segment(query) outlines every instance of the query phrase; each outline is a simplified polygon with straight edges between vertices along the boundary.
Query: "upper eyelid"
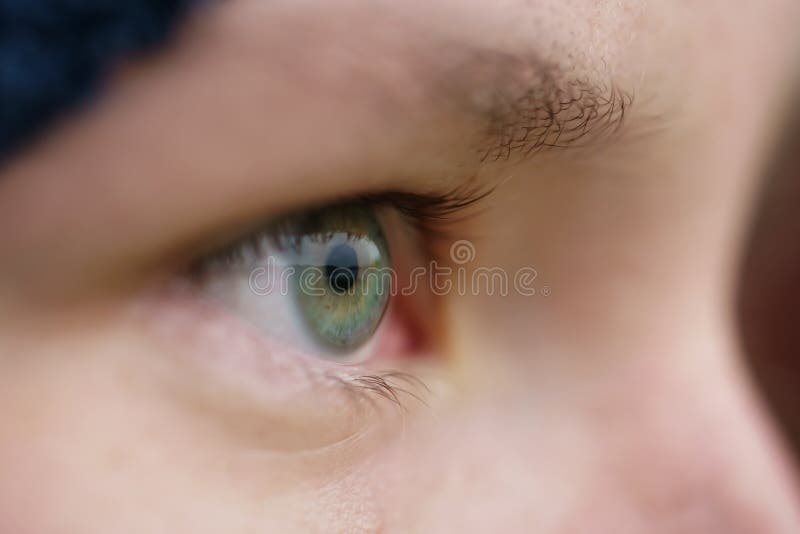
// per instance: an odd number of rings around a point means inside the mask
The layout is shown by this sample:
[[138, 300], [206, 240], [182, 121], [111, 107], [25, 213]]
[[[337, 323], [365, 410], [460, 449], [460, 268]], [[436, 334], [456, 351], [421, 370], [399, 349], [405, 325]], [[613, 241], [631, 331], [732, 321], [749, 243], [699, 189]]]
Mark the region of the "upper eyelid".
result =
[[[331, 202], [331, 204], [362, 203], [375, 207], [384, 206], [395, 209], [401, 214], [414, 226], [430, 237], [440, 236], [437, 224], [450, 220], [453, 216], [474, 206], [488, 197], [494, 191], [494, 187], [485, 187], [479, 184], [467, 187], [462, 186], [438, 192], [434, 191], [426, 193], [402, 192], [393, 191], [380, 193], [371, 193], [359, 195], [353, 198]], [[262, 245], [265, 238], [274, 243], [282, 230], [279, 221], [303, 210], [294, 210], [285, 216], [272, 217], [257, 228], [230, 239], [225, 244], [210, 252], [201, 254], [191, 264], [190, 271], [196, 273], [201, 270], [200, 264], [210, 259], [234, 260], [241, 255], [242, 250], [258, 250]], [[308, 208], [315, 209], [320, 206], [316, 205]]]

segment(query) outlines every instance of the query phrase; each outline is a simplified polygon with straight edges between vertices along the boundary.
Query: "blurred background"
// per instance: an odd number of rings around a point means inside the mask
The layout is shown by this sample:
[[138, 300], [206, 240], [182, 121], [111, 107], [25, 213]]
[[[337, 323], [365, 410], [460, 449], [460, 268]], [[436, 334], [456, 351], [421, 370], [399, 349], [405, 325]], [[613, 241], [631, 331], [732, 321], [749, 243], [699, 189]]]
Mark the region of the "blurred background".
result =
[[787, 114], [787, 126], [768, 171], [744, 260], [739, 297], [739, 317], [745, 347], [755, 378], [791, 442], [796, 458], [800, 459], [800, 104]]

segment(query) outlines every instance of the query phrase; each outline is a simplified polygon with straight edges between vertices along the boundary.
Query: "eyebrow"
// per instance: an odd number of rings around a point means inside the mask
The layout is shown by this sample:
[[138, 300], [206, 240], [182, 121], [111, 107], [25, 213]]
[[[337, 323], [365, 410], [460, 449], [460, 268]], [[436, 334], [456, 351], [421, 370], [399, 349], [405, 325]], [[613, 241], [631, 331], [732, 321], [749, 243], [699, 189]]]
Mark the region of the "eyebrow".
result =
[[[616, 133], [623, 125], [627, 109], [633, 104], [633, 96], [612, 82], [603, 83], [591, 80], [587, 77], [572, 76], [559, 65], [542, 61], [534, 56], [529, 67], [523, 68], [508, 77], [501, 77], [502, 86], [494, 92], [492, 101], [484, 110], [487, 120], [485, 147], [481, 154], [481, 161], [509, 159], [515, 154], [526, 156], [547, 148], [565, 148], [588, 144]], [[508, 62], [509, 71], [524, 64], [525, 58], [510, 57], [503, 60]], [[527, 78], [523, 73], [533, 69], [537, 73], [534, 79]]]
[[436, 84], [440, 99], [454, 99], [461, 112], [472, 116], [484, 128], [477, 151], [481, 163], [511, 160], [515, 155], [524, 158], [543, 150], [585, 146], [610, 138], [622, 128], [627, 112], [634, 102], [633, 93], [624, 89], [611, 79], [601, 80], [603, 73], [581, 74], [576, 67], [545, 59], [535, 51], [514, 53], [495, 50], [466, 48], [461, 54], [464, 59], [442, 75], [442, 80]]

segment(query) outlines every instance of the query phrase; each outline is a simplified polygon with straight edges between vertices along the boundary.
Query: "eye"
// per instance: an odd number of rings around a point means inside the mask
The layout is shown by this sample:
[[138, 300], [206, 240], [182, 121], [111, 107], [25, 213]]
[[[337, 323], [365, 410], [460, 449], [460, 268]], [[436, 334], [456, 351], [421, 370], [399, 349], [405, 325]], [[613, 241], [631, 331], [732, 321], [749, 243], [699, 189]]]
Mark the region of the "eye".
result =
[[222, 305], [241, 319], [251, 324], [272, 341], [295, 350], [341, 363], [360, 363], [386, 347], [377, 339], [382, 322], [391, 314], [388, 337], [395, 340], [405, 334], [397, 312], [390, 314], [392, 283], [398, 278], [390, 258], [389, 245], [384, 227], [390, 221], [396, 226], [404, 224], [397, 218], [392, 219], [386, 212], [390, 209], [365, 202], [346, 202], [281, 217], [269, 224], [266, 228], [232, 244], [222, 251], [205, 258], [196, 266], [194, 279], [201, 294]]
[[467, 208], [488, 194], [471, 191], [456, 191], [440, 195], [419, 195], [404, 193], [365, 196], [358, 199], [310, 209], [278, 217], [259, 230], [196, 262], [192, 277], [195, 288], [205, 299], [220, 305], [238, 319], [253, 326], [273, 347], [347, 364], [362, 363], [378, 355], [382, 358], [420, 347], [422, 340], [433, 335], [432, 294], [427, 290], [426, 279], [412, 274], [437, 259], [432, 243], [445, 235], [442, 228], [450, 216]]

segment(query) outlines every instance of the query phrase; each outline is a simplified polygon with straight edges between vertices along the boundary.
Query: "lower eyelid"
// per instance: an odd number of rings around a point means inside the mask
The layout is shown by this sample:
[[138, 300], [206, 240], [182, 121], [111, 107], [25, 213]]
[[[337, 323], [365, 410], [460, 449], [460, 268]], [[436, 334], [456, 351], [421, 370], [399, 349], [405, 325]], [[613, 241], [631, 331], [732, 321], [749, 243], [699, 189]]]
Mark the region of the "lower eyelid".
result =
[[[374, 415], [323, 368], [308, 366], [309, 360], [272, 345], [221, 311], [185, 296], [155, 297], [149, 296], [135, 305], [134, 315], [154, 343], [154, 352], [165, 359], [162, 365], [163, 375], [157, 382], [166, 381], [165, 392], [189, 418], [212, 434], [209, 438], [228, 440], [264, 451], [293, 452], [321, 449], [350, 438], [375, 422]], [[271, 428], [269, 433], [262, 432], [264, 428]]]
[[313, 389], [315, 375], [302, 366], [303, 359], [272, 344], [252, 328], [238, 320], [220, 306], [195, 294], [189, 287], [170, 287], [165, 290], [146, 294], [135, 303], [133, 313], [147, 331], [163, 342], [168, 349], [177, 349], [181, 354], [212, 368], [223, 375], [235, 373], [263, 386], [262, 380], [275, 380], [275, 386], [259, 393], [265, 396], [265, 401], [279, 403], [289, 401], [293, 395]]

